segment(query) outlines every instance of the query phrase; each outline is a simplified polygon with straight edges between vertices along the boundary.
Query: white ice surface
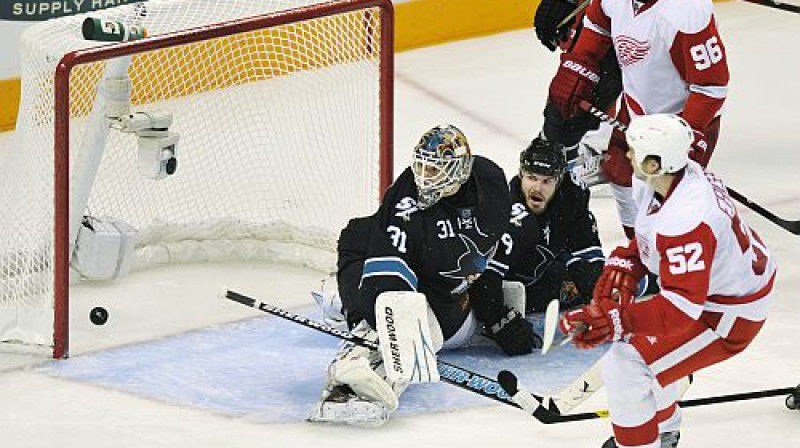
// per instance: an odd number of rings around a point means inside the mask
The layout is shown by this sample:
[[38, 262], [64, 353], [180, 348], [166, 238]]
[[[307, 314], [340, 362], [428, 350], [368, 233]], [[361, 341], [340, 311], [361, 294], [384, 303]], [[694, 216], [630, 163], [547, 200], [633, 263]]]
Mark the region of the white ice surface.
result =
[[[156, 397], [133, 393], [95, 381], [75, 380], [77, 375], [62, 377], [58, 372], [85, 367], [87, 376], [113, 370], [107, 364], [92, 369], [91, 362], [120, 353], [129, 353], [109, 362], [120, 368], [130, 362], [131, 376], [178, 389], [195, 389], [193, 397], [235, 395], [267, 373], [272, 385], [284, 381], [288, 392], [296, 385], [296, 378], [280, 364], [265, 372], [258, 370], [257, 352], [253, 352], [253, 369], [232, 371], [230, 385], [209, 387], [204, 383], [177, 383], [162, 369], [147, 373], [148, 362], [160, 365], [150, 347], [168, 347], [176, 340], [190, 340], [226, 321], [248, 326], [257, 312], [216, 299], [218, 287], [228, 285], [299, 312], [310, 309], [309, 290], [318, 286], [323, 275], [293, 268], [233, 265], [162, 269], [133, 274], [124, 293], [101, 286], [85, 287], [76, 294], [72, 309], [73, 359], [56, 366], [46, 359], [0, 353], [0, 447], [157, 447], [414, 446], [503, 447], [507, 446], [598, 447], [611, 431], [606, 420], [546, 426], [511, 408], [484, 399], [455, 410], [399, 414], [389, 424], [375, 431], [303, 423], [267, 423], [250, 415], [236, 415], [172, 401], [166, 393]], [[397, 56], [395, 159], [398, 170], [407, 164], [409, 152], [420, 134], [436, 122], [451, 122], [463, 128], [475, 150], [498, 161], [512, 175], [519, 152], [541, 126], [541, 109], [556, 57], [537, 44], [531, 29], [403, 53]], [[715, 5], [729, 55], [732, 76], [721, 138], [711, 166], [728, 184], [781, 216], [800, 220], [800, 187], [796, 182], [800, 158], [800, 121], [798, 117], [800, 61], [793, 46], [800, 38], [800, 16], [754, 5], [732, 2]], [[762, 333], [742, 355], [699, 373], [687, 398], [796, 385], [800, 380], [798, 345], [800, 237], [788, 233], [743, 208], [743, 215], [767, 242], [779, 264], [776, 300]], [[800, 414], [784, 409], [782, 397], [686, 409], [681, 447], [796, 447], [800, 442]], [[622, 240], [611, 198], [599, 197], [593, 202], [606, 248]], [[247, 364], [247, 356], [211, 358], [202, 369], [215, 372]], [[178, 369], [198, 369], [188, 349], [161, 352]], [[112, 313], [107, 325], [95, 328], [86, 317], [90, 307], [103, 304]], [[175, 292], [169, 300], [152, 300], [152, 288]], [[578, 410], [588, 410], [603, 406], [602, 393]], [[272, 348], [265, 343], [260, 349], [267, 354]], [[260, 341], [242, 341], [256, 348]]]

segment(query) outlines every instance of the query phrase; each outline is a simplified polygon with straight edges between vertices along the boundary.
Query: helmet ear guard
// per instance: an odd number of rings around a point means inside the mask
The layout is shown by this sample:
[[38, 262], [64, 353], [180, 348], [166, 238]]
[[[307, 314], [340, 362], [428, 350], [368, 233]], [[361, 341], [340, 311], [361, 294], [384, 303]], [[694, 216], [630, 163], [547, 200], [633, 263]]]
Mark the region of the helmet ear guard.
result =
[[641, 167], [648, 157], [658, 158], [660, 165], [658, 172], [649, 174], [653, 176], [676, 173], [687, 165], [689, 158], [689, 151], [694, 138], [694, 132], [689, 124], [682, 118], [673, 114], [653, 114], [636, 118], [631, 122], [625, 135], [628, 146], [633, 150], [634, 163]]
[[448, 124], [436, 126], [425, 132], [414, 149], [411, 166], [418, 192], [418, 206], [422, 209], [431, 207], [443, 197], [456, 190], [461, 185], [467, 182], [471, 173], [473, 159], [470, 147], [464, 134], [457, 127]]

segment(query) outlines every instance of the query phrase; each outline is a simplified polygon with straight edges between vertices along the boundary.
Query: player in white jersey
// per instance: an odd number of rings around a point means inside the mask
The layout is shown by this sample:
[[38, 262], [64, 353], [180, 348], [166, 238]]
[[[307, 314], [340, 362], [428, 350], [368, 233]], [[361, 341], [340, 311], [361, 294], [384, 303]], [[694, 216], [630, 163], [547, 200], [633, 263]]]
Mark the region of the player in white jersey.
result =
[[[693, 130], [684, 119], [672, 114], [656, 114], [633, 119], [626, 135], [632, 166], [635, 174], [634, 193], [638, 210], [635, 223], [636, 237], [626, 246], [618, 247], [610, 255], [595, 288], [591, 304], [566, 314], [561, 323], [562, 331], [574, 333], [574, 343], [580, 347], [592, 347], [614, 340], [604, 359], [603, 377], [607, 390], [614, 435], [603, 447], [676, 447], [681, 414], [676, 404], [676, 380], [735, 355], [745, 349], [757, 334], [765, 321], [776, 270], [774, 262], [762, 240], [741, 219], [723, 183], [687, 157], [693, 138]], [[648, 300], [632, 302], [631, 297], [639, 278], [649, 272], [658, 275], [661, 291]]]
[[[622, 72], [623, 90], [618, 119], [627, 124], [632, 117], [657, 113], [680, 114], [694, 129], [691, 159], [706, 167], [718, 138], [720, 110], [726, 97], [729, 76], [725, 49], [717, 29], [711, 0], [593, 0], [587, 8], [584, 27], [573, 49], [561, 56], [561, 64], [550, 86], [549, 100], [567, 118], [582, 113], [580, 105], [583, 101], [591, 102], [593, 89], [597, 83], [599, 63], [613, 45]], [[604, 176], [612, 185], [626, 234], [631, 238], [635, 210], [631, 195], [631, 168], [625, 156], [627, 150], [623, 133], [614, 131], [602, 168]]]

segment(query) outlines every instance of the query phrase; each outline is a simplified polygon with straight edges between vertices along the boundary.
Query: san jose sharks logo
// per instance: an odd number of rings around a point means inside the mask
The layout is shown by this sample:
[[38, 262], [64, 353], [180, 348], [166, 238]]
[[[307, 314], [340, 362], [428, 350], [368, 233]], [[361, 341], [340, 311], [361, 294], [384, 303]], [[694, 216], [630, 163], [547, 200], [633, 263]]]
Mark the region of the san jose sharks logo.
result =
[[483, 272], [486, 268], [489, 259], [493, 258], [498, 246], [497, 242], [489, 248], [485, 253], [481, 252], [476, 243], [467, 236], [462, 234], [457, 234], [466, 248], [466, 251], [457, 258], [457, 267], [449, 271], [442, 271], [438, 273], [444, 277], [461, 280], [461, 283], [450, 292], [454, 295], [463, 294], [469, 287]]
[[538, 263], [536, 265], [532, 276], [526, 275], [519, 273], [514, 274], [527, 286], [537, 282], [542, 277], [549, 267], [551, 263], [555, 260], [556, 256], [548, 247], [541, 245], [536, 245], [535, 249], [538, 255], [537, 257], [533, 257], [534, 261], [538, 259]]
[[511, 210], [511, 214], [510, 223], [518, 227], [522, 227], [523, 223], [522, 222], [529, 214], [526, 207], [523, 203], [513, 203]]
[[536, 245], [536, 251], [538, 252], [540, 261], [537, 265], [534, 270], [534, 281], [538, 281], [542, 276], [549, 266], [551, 262], [555, 259], [555, 255], [548, 247], [541, 245]]

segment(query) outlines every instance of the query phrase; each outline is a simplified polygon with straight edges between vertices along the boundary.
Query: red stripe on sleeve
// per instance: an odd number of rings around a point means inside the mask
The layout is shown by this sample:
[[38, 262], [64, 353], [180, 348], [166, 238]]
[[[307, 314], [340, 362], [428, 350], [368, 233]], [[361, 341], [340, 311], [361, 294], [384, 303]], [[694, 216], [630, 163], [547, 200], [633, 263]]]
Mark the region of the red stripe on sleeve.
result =
[[606, 31], [611, 31], [611, 22], [610, 18], [606, 15], [602, 8], [603, 0], [593, 0], [589, 5], [586, 10], [586, 17], [594, 24], [602, 28]]
[[[678, 32], [670, 49], [671, 58], [682, 78], [689, 85], [713, 87], [726, 87], [729, 81], [729, 74], [725, 47], [717, 30], [713, 14], [707, 26], [699, 32], [690, 34]], [[704, 130], [714, 118], [722, 106], [724, 98], [709, 96], [699, 92], [691, 92], [688, 98], [682, 115], [693, 128], [700, 130]]]

